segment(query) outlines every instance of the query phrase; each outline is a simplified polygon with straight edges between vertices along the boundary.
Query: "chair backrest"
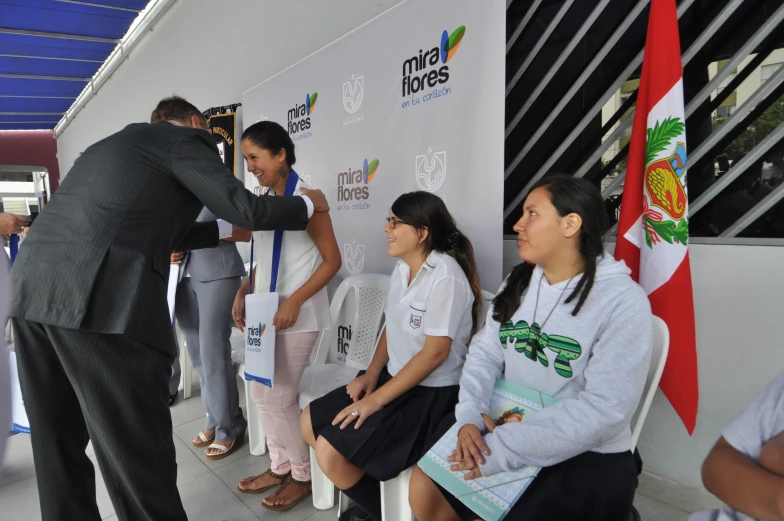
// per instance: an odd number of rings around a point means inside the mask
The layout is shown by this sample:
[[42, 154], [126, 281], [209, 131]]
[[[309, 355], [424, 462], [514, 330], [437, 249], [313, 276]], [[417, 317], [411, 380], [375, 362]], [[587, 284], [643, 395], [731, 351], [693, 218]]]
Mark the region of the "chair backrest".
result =
[[653, 316], [653, 325], [654, 339], [651, 363], [648, 371], [645, 388], [639, 406], [632, 419], [631, 425], [632, 431], [632, 450], [635, 450], [644, 423], [660, 381], [664, 368], [666, 362], [669, 349], [669, 331], [665, 322], [658, 317]]
[[[381, 274], [361, 274], [348, 277], [342, 281], [331, 302], [330, 311], [333, 327], [321, 333], [317, 341], [311, 365], [330, 363], [344, 364], [361, 369], [367, 369], [374, 355], [378, 335], [383, 325], [382, 321], [389, 285], [389, 275]], [[350, 317], [347, 324], [338, 325], [338, 319], [350, 292], [354, 293], [353, 306], [344, 315]], [[337, 349], [333, 349], [339, 335], [343, 339], [348, 339], [348, 347], [344, 355], [339, 354]]]

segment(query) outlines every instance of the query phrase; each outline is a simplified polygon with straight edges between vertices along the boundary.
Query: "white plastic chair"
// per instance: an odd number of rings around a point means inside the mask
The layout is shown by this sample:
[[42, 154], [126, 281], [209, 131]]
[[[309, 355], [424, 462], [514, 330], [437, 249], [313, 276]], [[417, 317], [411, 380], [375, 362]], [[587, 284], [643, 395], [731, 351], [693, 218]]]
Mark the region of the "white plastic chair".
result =
[[[381, 274], [362, 274], [348, 277], [340, 284], [331, 302], [330, 310], [333, 329], [322, 332], [317, 342], [311, 361], [311, 366], [306, 369], [300, 382], [300, 406], [304, 409], [312, 401], [339, 387], [347, 385], [356, 375], [358, 371], [367, 369], [373, 357], [383, 325], [383, 316], [389, 285], [389, 276]], [[325, 510], [334, 507], [335, 487], [318, 466], [314, 451], [310, 448], [313, 505], [316, 509]], [[348, 351], [343, 358], [333, 347], [337, 335], [334, 327], [338, 322], [338, 318], [346, 298], [352, 290], [355, 295], [354, 308], [349, 312], [350, 322], [342, 327], [350, 327], [351, 335]], [[345, 502], [341, 501], [341, 508], [345, 509]]]
[[631, 421], [632, 431], [632, 452], [635, 449], [645, 421], [655, 394], [660, 382], [667, 359], [669, 348], [669, 331], [667, 325], [661, 318], [654, 316], [653, 319], [654, 339], [651, 364], [648, 371], [645, 388], [640, 403]]
[[245, 377], [244, 353], [245, 347], [245, 335], [236, 328], [232, 328], [230, 340], [233, 360], [237, 354], [239, 359], [239, 364], [237, 376], [243, 380], [245, 393], [245, 413], [247, 425], [249, 449], [251, 454], [255, 456], [260, 456], [267, 453], [266, 437], [258, 413], [257, 407], [250, 394], [250, 383]]
[[174, 333], [175, 339], [179, 347], [179, 360], [181, 368], [181, 376], [183, 388], [183, 398], [186, 399], [190, 398], [192, 394], [192, 378], [193, 366], [188, 355], [184, 339], [181, 340], [182, 335], [179, 330], [179, 326], [175, 323]]
[[[410, 467], [394, 478], [387, 481], [381, 482], [381, 498], [382, 518], [385, 521], [413, 521], [414, 517], [409, 504], [409, 484], [414, 467]], [[484, 326], [485, 319], [495, 296], [494, 294], [483, 290], [482, 295], [483, 300], [481, 314], [479, 318], [480, 322], [480, 328]]]

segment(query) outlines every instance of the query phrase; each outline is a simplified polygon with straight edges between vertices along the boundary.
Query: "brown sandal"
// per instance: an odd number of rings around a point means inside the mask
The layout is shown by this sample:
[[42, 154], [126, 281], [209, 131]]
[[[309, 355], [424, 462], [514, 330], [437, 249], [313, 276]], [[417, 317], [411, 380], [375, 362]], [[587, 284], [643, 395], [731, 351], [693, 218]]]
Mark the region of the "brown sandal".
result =
[[299, 481], [289, 477], [284, 482], [277, 491], [264, 499], [269, 499], [277, 497], [283, 489], [292, 484], [304, 485], [307, 486], [307, 491], [300, 497], [288, 504], [274, 505], [270, 505], [262, 501], [261, 506], [269, 510], [281, 512], [290, 510], [312, 494], [312, 485], [311, 481]]
[[261, 474], [245, 478], [240, 481], [248, 480], [253, 481], [268, 474], [274, 478], [282, 481], [280, 483], [271, 485], [257, 489], [241, 489], [238, 483], [237, 490], [247, 494], [260, 494], [277, 487], [281, 487], [290, 476], [290, 472], [283, 475], [276, 474], [270, 469]]

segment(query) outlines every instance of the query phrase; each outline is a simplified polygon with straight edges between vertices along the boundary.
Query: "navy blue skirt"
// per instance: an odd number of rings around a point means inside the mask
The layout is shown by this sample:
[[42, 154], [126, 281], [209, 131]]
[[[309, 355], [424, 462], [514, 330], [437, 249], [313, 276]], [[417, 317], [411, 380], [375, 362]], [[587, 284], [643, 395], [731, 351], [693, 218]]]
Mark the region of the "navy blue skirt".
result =
[[[359, 429], [354, 429], [352, 425], [343, 430], [331, 423], [339, 412], [353, 403], [345, 387], [341, 387], [310, 403], [311, 421], [315, 438], [322, 436], [345, 458], [374, 478], [383, 481], [391, 479], [416, 463], [438, 439], [432, 437], [444, 417], [453, 412], [458, 400], [458, 385], [443, 387], [433, 387], [417, 386], [388, 404], [381, 410], [370, 416]], [[385, 367], [379, 378], [377, 387], [381, 387], [392, 378]], [[362, 370], [358, 375], [365, 374]]]
[[[505, 517], [503, 521], [628, 521], [637, 485], [637, 467], [633, 453], [627, 452], [605, 454], [586, 452], [553, 466], [543, 468]], [[435, 483], [441, 493], [462, 521], [472, 521], [479, 517], [462, 502], [441, 486]], [[456, 422], [453, 414], [447, 416], [434, 434], [435, 442]]]

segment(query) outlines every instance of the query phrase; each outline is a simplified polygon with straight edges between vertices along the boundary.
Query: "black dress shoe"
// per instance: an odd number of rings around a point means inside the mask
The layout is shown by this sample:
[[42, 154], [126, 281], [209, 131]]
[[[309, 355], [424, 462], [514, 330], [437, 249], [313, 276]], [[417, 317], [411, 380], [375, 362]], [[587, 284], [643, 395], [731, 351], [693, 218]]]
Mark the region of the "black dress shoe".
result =
[[370, 521], [370, 515], [364, 512], [360, 512], [368, 517], [357, 517], [354, 512], [357, 510], [357, 506], [353, 506], [339, 516], [338, 521]]
[[176, 401], [176, 399], [178, 395], [176, 394], [169, 396], [169, 407], [173, 406]]
[[634, 506], [632, 506], [632, 507], [629, 518], [630, 521], [641, 521], [641, 517], [640, 515]]

